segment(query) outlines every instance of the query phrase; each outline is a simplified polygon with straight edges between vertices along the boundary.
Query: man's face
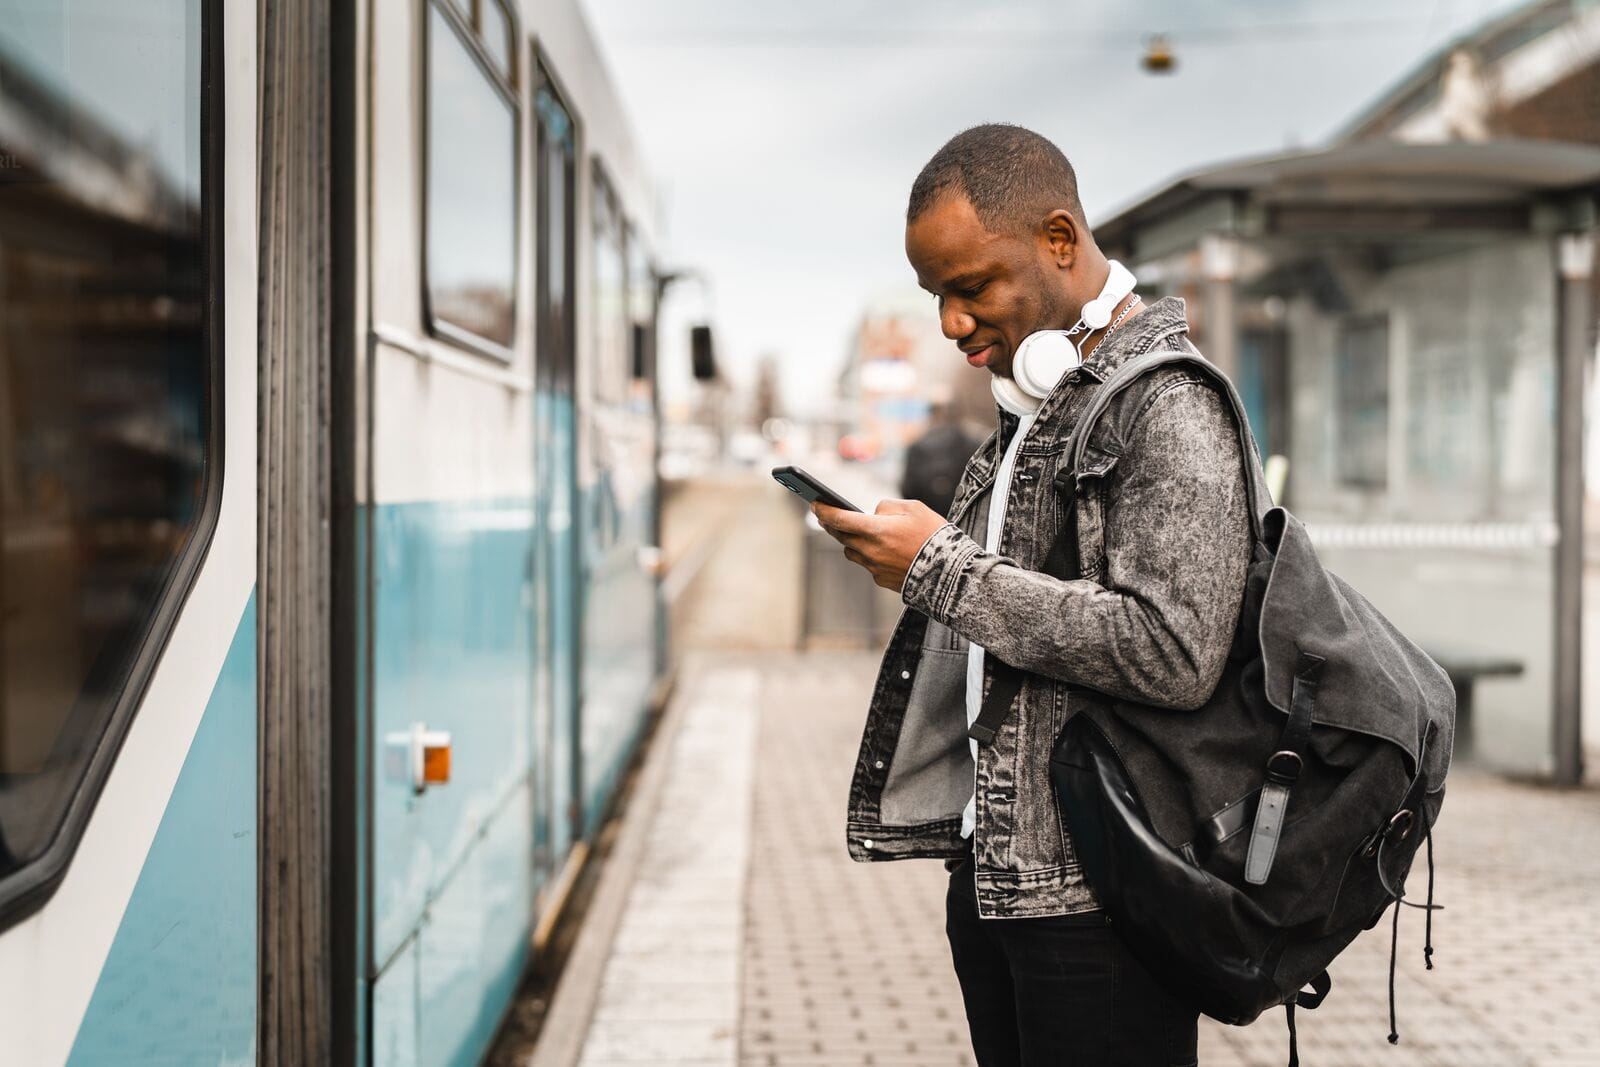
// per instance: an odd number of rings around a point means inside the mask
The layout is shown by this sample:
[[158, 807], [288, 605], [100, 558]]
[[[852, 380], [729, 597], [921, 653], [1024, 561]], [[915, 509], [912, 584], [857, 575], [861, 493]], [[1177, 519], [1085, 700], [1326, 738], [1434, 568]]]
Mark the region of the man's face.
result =
[[1076, 318], [1067, 309], [1063, 282], [1042, 236], [991, 232], [982, 224], [966, 195], [951, 191], [906, 227], [906, 253], [921, 286], [938, 298], [942, 333], [956, 343], [973, 367], [987, 367], [994, 374], [1010, 377], [1015, 350], [1024, 338], [1041, 329], [1067, 329]]

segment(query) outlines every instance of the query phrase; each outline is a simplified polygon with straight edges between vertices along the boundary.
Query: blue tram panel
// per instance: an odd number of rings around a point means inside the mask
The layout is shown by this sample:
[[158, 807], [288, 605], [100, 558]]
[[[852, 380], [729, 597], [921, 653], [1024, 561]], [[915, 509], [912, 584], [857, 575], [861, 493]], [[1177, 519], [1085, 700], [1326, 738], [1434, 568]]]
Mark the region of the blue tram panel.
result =
[[[640, 173], [608, 170], [602, 160], [633, 160], [617, 102], [571, 6], [535, 25], [532, 11], [421, 0], [422, 20], [374, 21], [369, 110], [374, 181], [368, 211], [372, 271], [370, 603], [372, 785], [364, 814], [371, 829], [371, 1048], [394, 1063], [473, 1063], [486, 1047], [523, 971], [534, 932], [560, 904], [640, 734], [657, 676], [658, 583], [647, 563], [655, 536], [655, 400], [637, 338], [654, 334], [654, 276], [648, 272], [646, 199]], [[449, 745], [449, 782], [416, 785], [416, 737]], [[417, 99], [411, 57], [420, 53], [428, 77]], [[471, 234], [492, 232], [515, 241], [475, 242]], [[421, 176], [399, 161], [422, 159]]]
[[[471, 1064], [487, 1047], [527, 964], [534, 934], [559, 905], [640, 738], [663, 665], [656, 550], [653, 209], [614, 94], [573, 0], [361, 4], [348, 45], [350, 104], [367, 143], [333, 158], [354, 190], [354, 247], [338, 249], [361, 299], [334, 319], [351, 330], [356, 423], [332, 431], [362, 463], [355, 498], [337, 503], [358, 578], [335, 589], [355, 634], [335, 653], [352, 689], [331, 758], [320, 740], [267, 759], [326, 759], [359, 784], [333, 839], [354, 842], [352, 899], [336, 900], [333, 956], [355, 960], [353, 1006], [330, 1021], [373, 1064]], [[0, 686], [32, 685], [29, 720], [6, 716], [22, 703], [0, 687], [0, 978], [37, 999], [0, 1005], [8, 1051], [34, 1062], [140, 1060], [239, 1062], [256, 1056], [266, 959], [258, 957], [259, 843], [278, 796], [259, 804], [258, 677], [271, 677], [279, 633], [261, 641], [253, 598], [258, 565], [275, 547], [260, 542], [254, 464], [274, 428], [257, 425], [257, 396], [286, 383], [257, 381], [255, 217], [267, 232], [256, 176], [269, 161], [251, 116], [266, 51], [257, 21], [213, 0], [91, 0], [72, 6], [0, 1], [0, 233], [0, 374], [28, 401], [22, 418], [0, 419], [0, 479], [8, 493], [0, 534]], [[107, 38], [105, 25], [141, 26], [144, 53]], [[96, 311], [93, 294], [108, 294], [107, 314], [79, 330], [65, 310]], [[46, 783], [51, 747], [86, 755]], [[41, 871], [69, 890], [22, 898]]]

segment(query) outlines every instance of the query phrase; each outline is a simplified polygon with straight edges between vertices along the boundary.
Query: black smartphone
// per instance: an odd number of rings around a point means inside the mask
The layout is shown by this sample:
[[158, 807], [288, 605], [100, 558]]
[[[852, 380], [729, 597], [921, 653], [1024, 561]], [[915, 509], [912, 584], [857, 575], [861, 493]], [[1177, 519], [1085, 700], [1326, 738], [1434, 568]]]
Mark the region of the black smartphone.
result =
[[771, 473], [778, 482], [797, 494], [809, 503], [816, 501], [845, 510], [860, 512], [861, 510], [816, 478], [797, 466], [788, 465], [774, 468]]

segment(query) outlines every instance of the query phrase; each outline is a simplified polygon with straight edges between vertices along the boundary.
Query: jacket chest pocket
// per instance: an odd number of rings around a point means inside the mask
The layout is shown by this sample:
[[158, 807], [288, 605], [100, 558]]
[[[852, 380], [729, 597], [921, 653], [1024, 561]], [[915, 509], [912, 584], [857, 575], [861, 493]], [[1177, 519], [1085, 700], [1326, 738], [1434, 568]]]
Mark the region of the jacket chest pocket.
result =
[[1062, 470], [1051, 480], [1059, 488], [1055, 494], [1056, 529], [1060, 531], [1067, 518], [1068, 511], [1067, 496], [1059, 490], [1071, 486], [1071, 509], [1075, 519], [1077, 577], [1103, 584], [1106, 576], [1105, 521], [1109, 501], [1109, 487], [1118, 457], [1091, 442], [1086, 449], [1082, 467], [1073, 480], [1071, 470]]

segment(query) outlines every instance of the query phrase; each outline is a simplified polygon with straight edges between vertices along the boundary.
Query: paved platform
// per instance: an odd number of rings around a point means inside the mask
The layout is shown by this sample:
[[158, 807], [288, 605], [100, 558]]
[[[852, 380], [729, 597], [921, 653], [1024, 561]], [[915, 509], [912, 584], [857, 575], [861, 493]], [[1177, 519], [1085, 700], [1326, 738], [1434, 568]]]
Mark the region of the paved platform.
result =
[[[706, 544], [707, 566], [675, 605], [675, 628], [684, 661], [678, 691], [640, 777], [645, 783], [625, 817], [615, 862], [600, 877], [607, 922], [588, 924], [533, 1057], [538, 1067], [584, 1065], [960, 1065], [974, 1062], [943, 932], [944, 870], [935, 860], [855, 865], [845, 854], [843, 826], [846, 791], [877, 659], [876, 652], [791, 651], [800, 641], [798, 520], [788, 496], [753, 475], [742, 480], [688, 486], [669, 509], [668, 543], [687, 558]], [[1422, 966], [1422, 913], [1408, 909], [1402, 916], [1398, 982], [1400, 1045], [1387, 1044], [1388, 923], [1362, 936], [1334, 966], [1335, 989], [1323, 1009], [1301, 1014], [1301, 1053], [1305, 1067], [1600, 1065], [1600, 790], [1552, 791], [1461, 769], [1453, 774], [1437, 834], [1436, 969]], [[1201, 1063], [1209, 1067], [1278, 1067], [1286, 1061], [1287, 1031], [1276, 1011], [1246, 1029], [1202, 1022]], [[1425, 872], [1419, 864], [1411, 892], [1422, 896]]]
[[[658, 803], [632, 817], [649, 819], [648, 846], [611, 952], [582, 1053], [583, 1064], [954, 1065], [973, 1063], [942, 929], [943, 869], [931, 861], [860, 865], [845, 857], [842, 826], [846, 788], [876, 656], [852, 652], [698, 657], [680, 690], [679, 723]], [[1437, 834], [1436, 970], [1423, 969], [1421, 912], [1403, 914], [1398, 985], [1401, 1044], [1387, 1044], [1388, 923], [1364, 935], [1334, 966], [1335, 990], [1322, 1010], [1301, 1015], [1301, 1054], [1307, 1066], [1595, 1064], [1600, 1043], [1600, 898], [1600, 792], [1553, 792], [1464, 771], [1453, 778]], [[1288, 1048], [1281, 1016], [1274, 1012], [1247, 1029], [1202, 1023], [1201, 1062], [1207, 1065], [1282, 1065]]]

